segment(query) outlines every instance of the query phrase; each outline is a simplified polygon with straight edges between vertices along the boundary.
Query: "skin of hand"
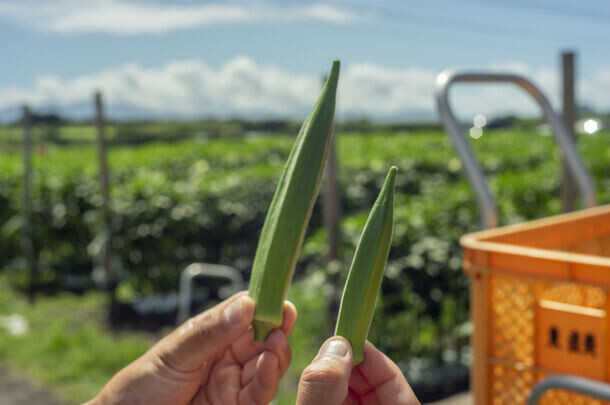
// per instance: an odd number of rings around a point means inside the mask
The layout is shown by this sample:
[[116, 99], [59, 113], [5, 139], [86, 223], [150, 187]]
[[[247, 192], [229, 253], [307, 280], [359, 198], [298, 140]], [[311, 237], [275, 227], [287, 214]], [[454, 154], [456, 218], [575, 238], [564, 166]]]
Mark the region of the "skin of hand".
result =
[[348, 341], [341, 337], [336, 336], [327, 340], [322, 346], [318, 354], [307, 368], [302, 373], [298, 388], [297, 405], [416, 405], [420, 404], [398, 366], [369, 342], [365, 343], [364, 361], [355, 367], [352, 367], [352, 351]]
[[297, 314], [294, 305], [286, 300], [283, 315], [283, 324], [269, 335], [264, 342], [253, 342], [253, 332], [249, 327], [254, 317], [254, 303], [245, 291], [233, 296], [210, 309], [190, 319], [156, 344], [147, 352], [116, 374], [88, 405], [123, 404], [148, 404], [251, 405], [268, 404], [275, 396], [280, 378], [287, 370], [291, 357], [291, 350], [286, 339], [293, 329]]

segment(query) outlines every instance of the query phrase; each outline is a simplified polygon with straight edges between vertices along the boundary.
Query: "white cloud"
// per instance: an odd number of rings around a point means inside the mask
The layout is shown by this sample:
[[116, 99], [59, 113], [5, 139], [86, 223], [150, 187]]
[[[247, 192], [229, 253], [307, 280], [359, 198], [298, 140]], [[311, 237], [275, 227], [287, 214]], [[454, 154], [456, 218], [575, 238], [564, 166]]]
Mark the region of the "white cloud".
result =
[[121, 116], [132, 114], [189, 117], [208, 115], [230, 116], [234, 115], [251, 116], [289, 116], [301, 113], [311, 107], [319, 90], [320, 80], [314, 75], [297, 75], [272, 66], [259, 65], [250, 58], [240, 56], [232, 59], [217, 69], [210, 68], [205, 62], [197, 60], [174, 61], [157, 68], [144, 68], [137, 64], [129, 64], [66, 80], [53, 76], [42, 76], [36, 79], [32, 88], [0, 88], [0, 109], [6, 109], [26, 102], [38, 108], [53, 108], [59, 112], [69, 112], [80, 105], [90, 105], [94, 91], [101, 89], [112, 111]]
[[413, 67], [404, 69], [388, 68], [370, 63], [358, 63], [347, 66], [341, 79], [339, 101], [341, 111], [347, 114], [367, 116], [371, 115], [384, 116], [395, 116], [409, 112], [432, 112], [434, 108], [433, 92], [436, 75], [436, 71]]
[[98, 32], [122, 35], [162, 33], [174, 30], [217, 24], [248, 22], [291, 22], [303, 20], [318, 21], [335, 24], [342, 24], [359, 20], [360, 16], [348, 10], [328, 4], [317, 4], [298, 6], [278, 6], [258, 2], [245, 4], [216, 3], [181, 5], [167, 3], [144, 3], [125, 0], [102, 0], [98, 1], [76, 0], [24, 0], [19, 2], [0, 2], [0, 17], [4, 16], [40, 31], [67, 34], [77, 33]]
[[[594, 73], [591, 80], [584, 83], [579, 89], [579, 97], [582, 99], [587, 101], [587, 104], [603, 111], [610, 111], [610, 65], [599, 69]], [[588, 97], [585, 99], [585, 95]]]
[[[8, 110], [26, 102], [34, 107], [74, 117], [85, 118], [92, 114], [92, 95], [95, 90], [103, 91], [111, 118], [176, 117], [189, 118], [207, 116], [233, 117], [280, 117], [303, 118], [311, 108], [320, 90], [320, 75], [296, 73], [271, 65], [261, 64], [246, 56], [238, 56], [215, 69], [200, 60], [173, 61], [155, 68], [144, 68], [137, 64], [129, 64], [69, 79], [46, 75], [38, 77], [30, 88], [0, 86], [0, 110]], [[339, 119], [356, 116], [363, 116], [379, 119], [429, 119], [436, 116], [434, 88], [437, 71], [418, 67], [390, 68], [371, 63], [354, 63], [343, 67], [340, 80], [338, 103]], [[458, 116], [468, 120], [478, 113], [490, 116], [502, 114], [539, 115], [537, 106], [520, 89], [506, 85], [483, 86], [460, 84], [451, 92], [451, 99]], [[593, 75], [581, 81], [579, 86], [580, 102], [601, 110], [610, 110], [610, 66], [599, 70]], [[508, 63], [489, 66], [495, 70], [518, 71], [539, 85], [557, 108], [559, 98], [559, 76], [553, 69], [532, 69], [527, 66]]]

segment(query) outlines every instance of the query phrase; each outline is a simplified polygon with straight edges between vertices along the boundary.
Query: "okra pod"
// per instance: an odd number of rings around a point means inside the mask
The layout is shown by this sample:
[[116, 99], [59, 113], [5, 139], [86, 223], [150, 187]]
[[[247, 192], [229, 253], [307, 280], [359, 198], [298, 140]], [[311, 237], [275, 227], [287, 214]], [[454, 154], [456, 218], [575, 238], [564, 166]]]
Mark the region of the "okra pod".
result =
[[283, 314], [283, 305], [294, 270], [314, 203], [317, 196], [333, 131], [335, 103], [340, 63], [335, 60], [324, 88], [316, 104], [302, 126], [284, 168], [265, 220], [254, 259], [249, 288], [249, 294], [255, 302], [255, 312], [253, 324], [255, 340], [264, 340], [269, 332], [281, 325]]
[[352, 346], [354, 367], [364, 359], [364, 346], [371, 323], [377, 298], [389, 251], [392, 235], [393, 225], [394, 188], [397, 169], [392, 165], [378, 197], [369, 215], [358, 243], [342, 296], [335, 333], [346, 338]]

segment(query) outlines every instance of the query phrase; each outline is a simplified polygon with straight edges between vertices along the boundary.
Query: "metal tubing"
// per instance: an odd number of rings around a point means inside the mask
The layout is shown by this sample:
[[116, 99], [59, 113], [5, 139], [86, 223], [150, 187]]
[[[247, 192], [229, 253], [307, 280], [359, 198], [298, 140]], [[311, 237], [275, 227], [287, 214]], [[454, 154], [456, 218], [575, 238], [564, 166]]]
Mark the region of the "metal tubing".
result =
[[583, 198], [583, 204], [587, 207], [595, 206], [596, 202], [595, 193], [592, 180], [579, 155], [564, 123], [554, 111], [546, 98], [536, 86], [528, 80], [520, 76], [512, 74], [492, 73], [462, 72], [446, 70], [437, 75], [436, 86], [436, 98], [438, 110], [445, 129], [452, 141], [453, 145], [461, 160], [468, 178], [474, 190], [481, 212], [482, 227], [486, 229], [496, 227], [498, 223], [496, 203], [487, 185], [484, 175], [460, 126], [451, 108], [448, 97], [448, 91], [452, 84], [457, 82], [478, 83], [512, 83], [524, 89], [542, 108], [545, 118], [553, 128], [556, 140], [563, 151], [567, 164], [579, 187]]
[[610, 385], [606, 383], [592, 380], [580, 377], [564, 375], [552, 375], [537, 383], [533, 388], [527, 402], [528, 405], [537, 405], [545, 393], [550, 390], [559, 389], [576, 392], [606, 401], [610, 401]]
[[245, 288], [245, 284], [240, 272], [236, 269], [229, 266], [204, 263], [192, 263], [183, 270], [180, 277], [179, 300], [179, 305], [177, 319], [178, 326], [188, 319], [190, 312], [190, 305], [192, 293], [192, 284], [194, 279], [199, 277], [216, 278], [225, 279], [229, 281], [232, 292], [236, 292]]

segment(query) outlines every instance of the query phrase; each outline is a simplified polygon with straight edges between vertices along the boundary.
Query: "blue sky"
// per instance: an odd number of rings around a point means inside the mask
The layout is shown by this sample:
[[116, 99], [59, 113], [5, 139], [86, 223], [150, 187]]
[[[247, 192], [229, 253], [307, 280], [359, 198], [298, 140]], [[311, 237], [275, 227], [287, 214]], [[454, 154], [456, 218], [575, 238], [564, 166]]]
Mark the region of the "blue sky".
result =
[[[325, 2], [299, 1], [240, 1], [42, 0], [0, 1], [0, 52], [5, 58], [0, 67], [0, 120], [25, 101], [40, 109], [77, 116], [87, 114], [90, 92], [98, 88], [106, 92], [111, 113], [120, 118], [144, 116], [189, 118], [214, 115], [256, 117], [273, 116], [300, 117], [307, 111], [319, 89], [319, 77], [336, 57], [343, 60], [339, 112], [345, 116], [364, 115], [374, 118], [405, 119], [434, 116], [433, 89], [435, 75], [447, 67], [519, 71], [541, 85], [555, 103], [559, 96], [559, 53], [563, 48], [578, 51], [578, 101], [601, 111], [610, 110], [610, 1], [521, 0], [505, 1], [471, 1], [329, 0]], [[463, 116], [479, 112], [536, 114], [534, 106], [518, 92], [503, 87], [481, 88], [458, 88], [454, 95]]]

